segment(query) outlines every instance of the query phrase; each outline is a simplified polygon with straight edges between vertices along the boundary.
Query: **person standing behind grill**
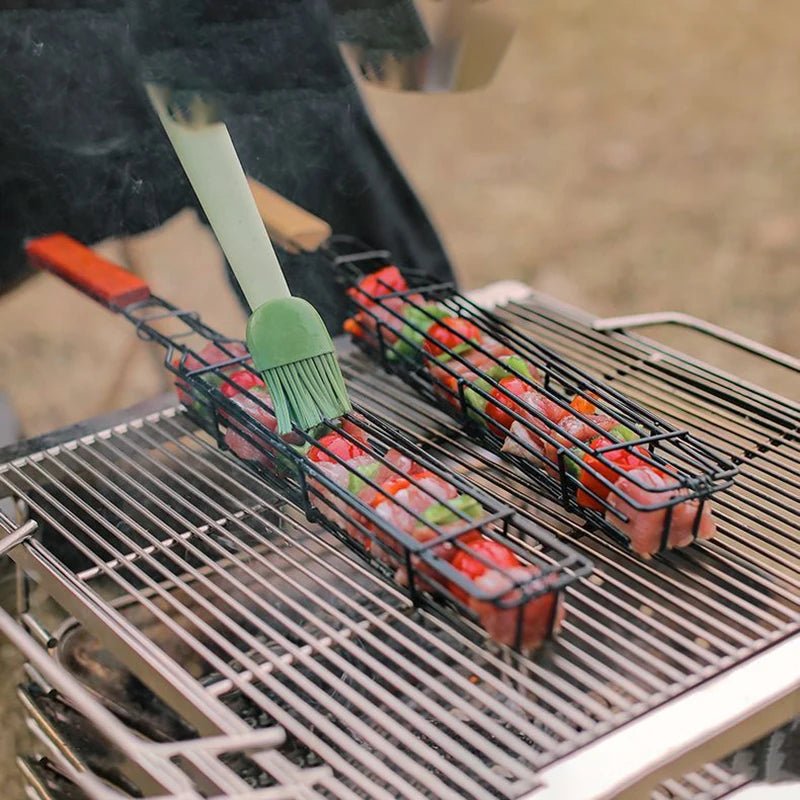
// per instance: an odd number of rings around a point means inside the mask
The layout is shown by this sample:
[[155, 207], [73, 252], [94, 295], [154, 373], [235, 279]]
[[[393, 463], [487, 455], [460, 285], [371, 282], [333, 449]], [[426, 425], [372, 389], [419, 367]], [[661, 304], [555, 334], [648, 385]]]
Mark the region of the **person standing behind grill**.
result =
[[[336, 43], [336, 22], [346, 28], [345, 35], [376, 47], [422, 47], [426, 38], [409, 0], [228, 0], [221, 3], [208, 0], [7, 0], [0, 5], [0, 191], [0, 289], [24, 275], [23, 239], [60, 229], [87, 243], [154, 230], [185, 207], [200, 208], [145, 94], [144, 80], [206, 94], [220, 109], [247, 173], [331, 223], [334, 231], [351, 234], [372, 245], [390, 249], [401, 263], [444, 279], [453, 278], [448, 259], [424, 211], [372, 125]], [[319, 256], [280, 254], [291, 290], [316, 305], [333, 334], [340, 331], [347, 304], [328, 267]]]

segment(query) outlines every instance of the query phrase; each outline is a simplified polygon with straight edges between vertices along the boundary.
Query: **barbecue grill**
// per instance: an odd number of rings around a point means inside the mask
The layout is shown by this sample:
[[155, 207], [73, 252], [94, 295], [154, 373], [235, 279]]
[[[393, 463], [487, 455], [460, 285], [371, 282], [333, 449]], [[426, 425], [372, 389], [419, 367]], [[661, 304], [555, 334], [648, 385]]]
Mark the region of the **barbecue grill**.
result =
[[[396, 378], [377, 372], [360, 352], [340, 341], [341, 363], [355, 402], [420, 445], [441, 464], [595, 566], [567, 591], [568, 615], [560, 637], [533, 656], [479, 640], [473, 627], [458, 627], [373, 570], [328, 529], [308, 522], [300, 504], [218, 447], [213, 436], [170, 399], [3, 453], [0, 492], [10, 503], [2, 545], [18, 565], [18, 619], [0, 615], [0, 627], [29, 659], [20, 696], [42, 751], [19, 762], [33, 797], [438, 797], [564, 799], [720, 797], [747, 780], [717, 760], [797, 715], [800, 698], [800, 557], [799, 405], [626, 329], [626, 319], [605, 324], [519, 286], [504, 284], [475, 295], [505, 323], [564, 357], [681, 430], [713, 443], [740, 471], [735, 483], [714, 495], [720, 532], [714, 540], [644, 562], [541, 492], [541, 484], [466, 437], [460, 425]], [[797, 361], [736, 338], [734, 342], [797, 375]]]

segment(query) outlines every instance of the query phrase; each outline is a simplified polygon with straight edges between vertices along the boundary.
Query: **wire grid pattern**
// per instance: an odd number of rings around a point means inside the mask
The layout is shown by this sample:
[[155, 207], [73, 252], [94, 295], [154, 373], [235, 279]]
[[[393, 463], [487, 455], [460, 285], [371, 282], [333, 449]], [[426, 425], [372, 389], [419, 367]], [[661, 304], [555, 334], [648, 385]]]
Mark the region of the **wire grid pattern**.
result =
[[[536, 496], [517, 472], [464, 440], [454, 425], [437, 411], [419, 407], [398, 383], [368, 373], [359, 358], [344, 360], [352, 390], [378, 413], [393, 419], [449, 465], [586, 551], [599, 569], [568, 593], [566, 630], [553, 648], [534, 660], [484, 646], [467, 631], [456, 631], [430, 614], [413, 610], [404, 596], [376, 578], [323, 534], [311, 532], [289, 507], [275, 511], [269, 489], [196, 433], [183, 417], [166, 414], [18, 463], [1, 474], [4, 484], [33, 507], [65, 502], [59, 484], [76, 482], [96, 513], [77, 517], [78, 529], [95, 544], [111, 530], [96, 514], [132, 527], [122, 532], [126, 545], [110, 560], [91, 552], [96, 565], [77, 576], [84, 592], [94, 593], [95, 581], [110, 580], [137, 600], [112, 623], [126, 637], [131, 613], [138, 632], [156, 642], [162, 626], [175, 640], [158, 644], [169, 657], [191, 665], [189, 681], [205, 676], [203, 717], [216, 702], [257, 723], [281, 725], [295, 750], [311, 751], [332, 767], [337, 780], [330, 796], [434, 796], [516, 797], [535, 785], [535, 770], [798, 629], [798, 565], [795, 555], [798, 517], [797, 410], [792, 404], [623, 338], [594, 335], [577, 323], [529, 305], [508, 310], [515, 320], [594, 368], [601, 369], [685, 426], [714, 433], [727, 452], [741, 461], [746, 479], [718, 498], [721, 533], [712, 543], [643, 563], [593, 533], [579, 529], [563, 510]], [[160, 510], [142, 519], [145, 498]]]
[[732, 771], [720, 764], [706, 764], [701, 769], [677, 779], [673, 779], [666, 781], [651, 794], [651, 800], [717, 800], [744, 786], [748, 783], [748, 777]]

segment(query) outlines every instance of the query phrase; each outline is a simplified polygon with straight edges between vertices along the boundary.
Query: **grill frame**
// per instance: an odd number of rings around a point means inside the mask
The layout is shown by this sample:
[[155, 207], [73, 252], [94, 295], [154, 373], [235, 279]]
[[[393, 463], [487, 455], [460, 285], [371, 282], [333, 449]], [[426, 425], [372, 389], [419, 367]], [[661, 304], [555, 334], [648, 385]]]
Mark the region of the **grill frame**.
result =
[[[729, 749], [758, 733], [780, 724], [774, 720], [778, 716], [789, 715], [796, 706], [798, 691], [795, 678], [784, 671], [775, 671], [780, 680], [770, 686], [770, 693], [763, 685], [759, 686], [763, 708], [754, 708], [752, 692], [749, 696], [734, 690], [735, 683], [729, 679], [738, 672], [739, 668], [723, 672], [714, 680], [727, 701], [724, 718], [711, 721], [698, 731], [692, 703], [710, 684], [686, 691], [681, 697], [645, 714], [614, 733], [608, 733], [593, 744], [584, 745], [572, 755], [560, 759], [539, 771], [539, 777], [546, 784], [544, 789], [532, 791], [524, 797], [534, 799], [563, 796], [549, 793], [561, 776], [574, 777], [584, 771], [590, 762], [582, 760], [586, 753], [605, 754], [606, 761], [615, 750], [611, 743], [625, 741], [635, 744], [641, 722], [650, 720], [661, 739], [668, 730], [662, 713], [669, 709], [682, 710], [693, 734], [681, 742], [671, 739], [675, 744], [669, 753], [650, 755], [642, 763], [646, 776], [640, 773], [634, 775], [621, 764], [607, 779], [608, 791], [615, 791], [622, 786], [633, 797], [641, 796], [632, 792], [651, 780], [658, 770], [670, 769], [684, 763], [698, 764], [705, 760], [714, 747], [722, 747], [719, 731], [726, 727], [735, 741]], [[757, 675], [766, 663], [785, 667], [796, 663], [797, 635], [773, 645], [741, 664], [740, 669], [751, 664]], [[593, 793], [569, 795], [577, 797], [617, 797], [617, 794], [597, 794], [603, 790], [595, 774], [583, 785], [569, 784], [571, 788]], [[16, 548], [14, 557], [24, 557], [25, 552], [36, 551], [36, 542]], [[691, 755], [685, 756], [681, 747], [691, 748]], [[748, 719], [753, 724], [746, 728], [741, 722]], [[598, 763], [603, 764], [602, 755], [595, 755]], [[726, 747], [733, 740], [725, 737]], [[782, 699], [777, 696], [783, 691]]]
[[[276, 736], [273, 730], [254, 732], [244, 730], [221, 737], [207, 737], [188, 744], [154, 744], [143, 741], [128, 729], [115, 717], [79, 682], [64, 669], [28, 634], [14, 620], [5, 610], [0, 609], [0, 628], [18, 650], [27, 657], [45, 683], [63, 693], [77, 710], [135, 766], [144, 791], [159, 792], [166, 791], [174, 798], [201, 798], [188, 775], [170, 761], [177, 752], [185, 757], [203, 774], [214, 777], [230, 790], [241, 791], [247, 787], [213, 761], [218, 753], [238, 748], [245, 750], [275, 747]], [[92, 772], [78, 770], [55, 750], [54, 754], [70, 780], [93, 798], [109, 800], [122, 796], [110, 788]], [[287, 772], [293, 779], [285, 783], [285, 798], [298, 797], [317, 798], [316, 794], [307, 788], [323, 778], [327, 769], [309, 773], [304, 777]], [[266, 758], [263, 767], [270, 769]]]
[[[748, 783], [748, 776], [738, 774], [725, 765], [708, 763], [694, 773], [689, 773], [678, 780], [671, 778], [652, 794], [651, 800], [686, 800], [697, 797], [697, 791], [701, 791], [704, 800], [713, 800], [724, 796]], [[29, 726], [44, 748], [45, 758], [64, 774], [70, 774], [70, 764], [79, 769], [86, 769], [85, 747], [97, 747], [97, 743], [92, 741], [79, 744], [71, 730], [62, 726], [56, 731], [52, 730], [54, 722], [36, 711], [29, 719]], [[110, 754], [103, 764], [105, 774], [109, 772], [108, 763], [116, 769], [123, 756], [109, 741], [100, 741], [100, 748]], [[41, 784], [41, 779], [37, 777], [35, 767], [40, 757], [20, 759], [23, 773], [31, 784]], [[51, 692], [53, 687], [44, 687], [40, 682], [31, 685], [35, 688], [41, 685], [42, 691]], [[73, 716], [79, 713], [68, 703], [67, 708]], [[50, 795], [43, 795], [41, 800], [54, 800]], [[78, 714], [78, 721], [87, 719]]]

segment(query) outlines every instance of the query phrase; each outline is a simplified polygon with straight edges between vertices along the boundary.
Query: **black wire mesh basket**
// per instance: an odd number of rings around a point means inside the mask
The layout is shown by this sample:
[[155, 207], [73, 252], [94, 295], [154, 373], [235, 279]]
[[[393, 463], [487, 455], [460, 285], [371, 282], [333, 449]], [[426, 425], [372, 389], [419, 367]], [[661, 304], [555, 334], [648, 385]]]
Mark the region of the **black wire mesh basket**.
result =
[[470, 436], [515, 464], [546, 494], [645, 557], [714, 535], [715, 523], [707, 500], [713, 493], [731, 485], [738, 469], [715, 449], [688, 432], [677, 429], [506, 323], [501, 317], [477, 305], [448, 282], [436, 282], [425, 274], [411, 270], [399, 271], [386, 251], [370, 251], [350, 237], [333, 237], [326, 250], [352, 301], [353, 315], [344, 326], [363, 351], [459, 421]]
[[218, 447], [231, 451], [277, 490], [300, 506], [311, 521], [318, 522], [411, 596], [413, 600], [455, 624], [454, 610], [478, 623], [495, 641], [523, 651], [535, 648], [557, 631], [563, 616], [563, 589], [592, 570], [590, 562], [570, 547], [428, 457], [418, 445], [369, 412], [359, 409], [339, 420], [324, 423], [309, 434], [297, 429], [289, 436], [279, 436], [268, 396], [242, 342], [225, 337], [203, 323], [197, 314], [180, 310], [161, 298], [153, 296], [118, 310], [135, 324], [139, 337], [160, 343], [166, 350], [165, 365], [174, 374], [178, 395], [192, 419], [217, 441]]

